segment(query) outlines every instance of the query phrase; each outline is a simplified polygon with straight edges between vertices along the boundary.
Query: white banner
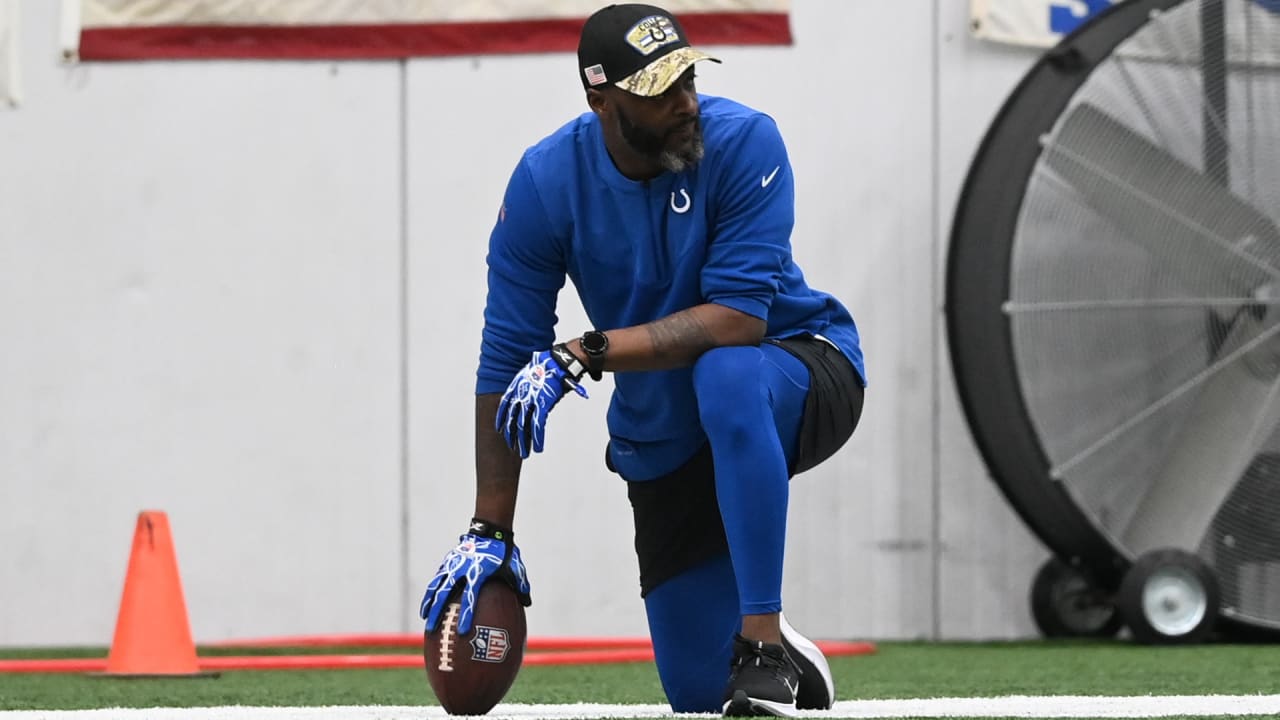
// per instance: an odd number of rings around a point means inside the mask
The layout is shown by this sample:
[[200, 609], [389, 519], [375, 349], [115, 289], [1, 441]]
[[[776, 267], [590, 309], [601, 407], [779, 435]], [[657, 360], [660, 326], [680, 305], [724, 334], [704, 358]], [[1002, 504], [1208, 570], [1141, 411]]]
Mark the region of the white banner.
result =
[[[85, 26], [112, 27], [197, 24], [212, 25], [253, 24], [257, 25], [374, 24], [417, 22], [460, 22], [558, 18], [584, 18], [604, 4], [601, 0], [527, 0], [517, 3], [506, 0], [184, 0], [180, 2], [151, 2], [136, 0], [84, 0], [82, 21]], [[790, 0], [668, 0], [661, 6], [678, 16], [687, 13], [788, 12]]]
[[1091, 17], [1121, 0], [971, 0], [971, 29], [975, 37], [992, 41], [1039, 47], [1052, 46]]
[[18, 5], [20, 0], [0, 0], [0, 107], [14, 107], [18, 104], [21, 95], [18, 71], [18, 49], [17, 36], [19, 28]]
[[[85, 60], [190, 59], [238, 58], [351, 59], [534, 52], [573, 51], [584, 19], [602, 5], [599, 0], [312, 0], [64, 0], [63, 54]], [[679, 16], [695, 44], [790, 45], [789, 0], [669, 0], [663, 6]]]

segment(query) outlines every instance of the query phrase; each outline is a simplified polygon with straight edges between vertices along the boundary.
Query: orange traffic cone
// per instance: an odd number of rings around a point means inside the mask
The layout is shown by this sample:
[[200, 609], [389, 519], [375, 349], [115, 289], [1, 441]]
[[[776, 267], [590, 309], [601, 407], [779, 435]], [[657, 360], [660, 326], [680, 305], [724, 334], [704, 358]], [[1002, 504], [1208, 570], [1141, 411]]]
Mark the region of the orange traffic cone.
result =
[[142, 511], [138, 517], [118, 618], [104, 676], [207, 677], [217, 674], [200, 672], [190, 628], [167, 516], [161, 511]]

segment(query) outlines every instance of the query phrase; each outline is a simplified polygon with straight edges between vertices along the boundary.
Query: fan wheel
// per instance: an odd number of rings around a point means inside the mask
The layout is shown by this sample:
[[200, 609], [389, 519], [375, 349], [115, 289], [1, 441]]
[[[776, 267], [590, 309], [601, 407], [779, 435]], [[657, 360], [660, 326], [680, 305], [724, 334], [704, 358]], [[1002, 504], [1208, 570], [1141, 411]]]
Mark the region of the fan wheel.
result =
[[1123, 625], [1123, 619], [1111, 598], [1111, 594], [1101, 587], [1085, 572], [1053, 556], [1041, 566], [1032, 582], [1030, 600], [1033, 619], [1040, 632], [1047, 638], [1106, 638], [1115, 636]]
[[1215, 577], [1206, 564], [1196, 555], [1177, 549], [1162, 549], [1143, 554], [1125, 575], [1117, 596], [1117, 605], [1135, 640], [1141, 643], [1153, 645], [1194, 644], [1208, 639], [1218, 618], [1220, 597]]

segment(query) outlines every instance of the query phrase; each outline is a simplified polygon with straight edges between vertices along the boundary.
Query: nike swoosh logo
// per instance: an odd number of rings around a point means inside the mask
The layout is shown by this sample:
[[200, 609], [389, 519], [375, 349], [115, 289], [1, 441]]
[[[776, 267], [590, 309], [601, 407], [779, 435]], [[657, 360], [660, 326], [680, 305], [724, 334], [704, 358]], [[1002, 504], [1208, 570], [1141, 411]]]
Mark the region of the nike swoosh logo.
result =
[[762, 177], [761, 184], [761, 188], [766, 188], [772, 182], [774, 178], [777, 174], [780, 169], [780, 166], [777, 166], [769, 175]]

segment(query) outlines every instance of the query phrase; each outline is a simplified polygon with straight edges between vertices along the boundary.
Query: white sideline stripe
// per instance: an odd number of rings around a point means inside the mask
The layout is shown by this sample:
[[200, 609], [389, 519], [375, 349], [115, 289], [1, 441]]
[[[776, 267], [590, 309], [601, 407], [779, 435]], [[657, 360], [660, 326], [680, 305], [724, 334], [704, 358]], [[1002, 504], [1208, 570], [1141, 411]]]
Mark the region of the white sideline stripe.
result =
[[[820, 718], [986, 717], [1091, 718], [1154, 717], [1177, 715], [1280, 715], [1280, 695], [1207, 695], [1203, 696], [1014, 696], [991, 698], [945, 698], [839, 701], [831, 711], [801, 711], [798, 716]], [[271, 707], [230, 706], [203, 708], [100, 709], [60, 711], [40, 710], [0, 711], [0, 720], [418, 720], [450, 717], [438, 706], [371, 706]], [[619, 718], [710, 717], [714, 715], [673, 714], [667, 705], [577, 704], [500, 704], [484, 717], [488, 720], [543, 718], [562, 720], [582, 718]]]

